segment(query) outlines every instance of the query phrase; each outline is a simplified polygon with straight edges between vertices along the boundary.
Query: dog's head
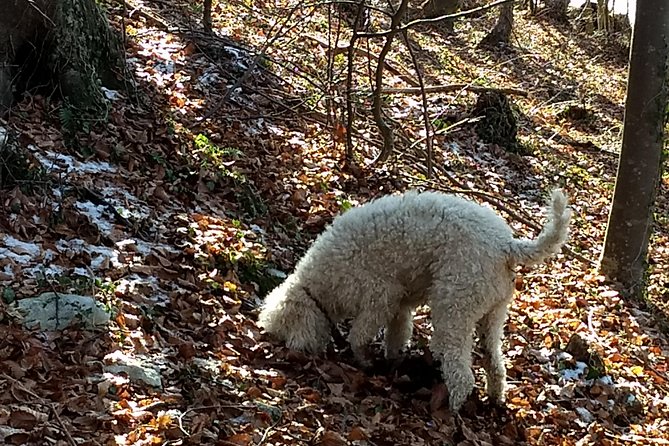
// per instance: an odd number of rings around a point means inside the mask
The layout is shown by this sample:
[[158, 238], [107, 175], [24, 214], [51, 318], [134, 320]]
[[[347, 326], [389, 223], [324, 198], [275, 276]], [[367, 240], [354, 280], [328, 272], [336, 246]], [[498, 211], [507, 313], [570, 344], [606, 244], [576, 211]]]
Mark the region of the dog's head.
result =
[[323, 351], [330, 339], [331, 330], [329, 320], [318, 307], [312, 298], [305, 289], [290, 283], [290, 278], [271, 292], [266, 298], [259, 316], [258, 325], [266, 330], [270, 335], [284, 341], [289, 348], [314, 353]]

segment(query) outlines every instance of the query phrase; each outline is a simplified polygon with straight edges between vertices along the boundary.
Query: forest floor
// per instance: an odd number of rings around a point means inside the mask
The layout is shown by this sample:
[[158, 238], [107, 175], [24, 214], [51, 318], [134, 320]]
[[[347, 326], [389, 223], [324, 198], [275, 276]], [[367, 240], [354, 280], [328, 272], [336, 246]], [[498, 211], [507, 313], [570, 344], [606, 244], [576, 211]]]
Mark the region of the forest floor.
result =
[[[614, 184], [624, 108], [627, 49], [615, 39], [577, 31], [573, 26], [517, 9], [511, 45], [491, 50], [476, 45], [497, 20], [493, 10], [456, 22], [454, 34], [445, 34], [439, 25], [420, 26], [407, 34], [427, 85], [461, 85], [426, 97], [434, 129], [433, 174], [427, 178], [422, 96], [388, 92], [383, 107], [396, 132], [397, 152], [385, 165], [370, 165], [381, 143], [371, 116], [369, 71], [375, 67], [382, 39], [362, 39], [355, 60], [355, 165], [344, 168], [346, 53], [339, 53], [328, 64], [328, 44], [345, 47], [347, 25], [336, 26], [338, 13], [324, 2], [292, 9], [282, 2], [217, 2], [212, 15], [217, 38], [191, 31], [202, 12], [184, 4], [133, 0], [124, 11], [116, 2], [108, 8], [111, 21], [123, 35], [132, 92], [107, 90], [111, 110], [100, 122], [72, 122], [58, 101], [37, 95], [25, 96], [2, 124], [29, 153], [28, 161], [40, 176], [1, 193], [0, 218], [0, 443], [34, 445], [302, 445], [512, 445], [669, 444], [668, 308], [669, 238], [667, 223], [669, 176], [662, 177], [651, 244], [646, 300], [631, 301], [597, 272]], [[263, 296], [286, 276], [313, 239], [337, 214], [380, 195], [413, 188], [452, 191], [494, 207], [521, 236], [535, 237], [547, 192], [556, 185], [568, 192], [574, 215], [568, 250], [541, 266], [520, 270], [504, 343], [510, 385], [506, 407], [493, 407], [486, 401], [479, 357], [475, 355], [476, 391], [458, 415], [446, 410], [446, 392], [426, 347], [430, 335], [429, 308], [419, 308], [408, 358], [397, 368], [358, 369], [347, 349], [314, 356], [293, 352], [265, 337], [254, 322]], [[93, 295], [114, 313], [108, 327], [98, 332], [71, 327], [58, 332], [25, 329], [17, 322], [15, 302], [44, 292]], [[471, 113], [478, 97], [473, 87], [508, 88], [518, 121], [519, 154], [480, 140]], [[386, 59], [385, 87], [406, 88], [418, 85], [411, 55], [399, 37]], [[379, 32], [386, 24], [375, 15], [370, 26]]]

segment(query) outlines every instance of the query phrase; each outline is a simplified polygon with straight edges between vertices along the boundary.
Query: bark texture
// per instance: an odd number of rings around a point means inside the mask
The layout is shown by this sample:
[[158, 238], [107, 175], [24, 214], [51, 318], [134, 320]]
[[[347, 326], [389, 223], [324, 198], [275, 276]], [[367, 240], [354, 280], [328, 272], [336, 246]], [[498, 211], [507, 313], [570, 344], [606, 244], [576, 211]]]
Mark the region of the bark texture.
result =
[[618, 280], [633, 292], [641, 291], [646, 263], [649, 238], [653, 221], [652, 217], [653, 205], [661, 173], [664, 119], [667, 102], [667, 65], [669, 53], [669, 3], [664, 0], [646, 0], [637, 3], [636, 18], [631, 52], [622, 146], [613, 201], [608, 223], [604, 249], [601, 261], [601, 271], [610, 278]]
[[117, 76], [122, 70], [119, 45], [104, 16], [94, 0], [0, 0], [0, 56], [0, 114], [8, 110], [13, 99], [25, 91], [38, 87], [48, 94], [56, 92], [62, 95], [69, 105], [83, 112], [99, 111], [105, 107], [105, 99], [100, 89], [101, 83], [114, 88], [118, 85]]

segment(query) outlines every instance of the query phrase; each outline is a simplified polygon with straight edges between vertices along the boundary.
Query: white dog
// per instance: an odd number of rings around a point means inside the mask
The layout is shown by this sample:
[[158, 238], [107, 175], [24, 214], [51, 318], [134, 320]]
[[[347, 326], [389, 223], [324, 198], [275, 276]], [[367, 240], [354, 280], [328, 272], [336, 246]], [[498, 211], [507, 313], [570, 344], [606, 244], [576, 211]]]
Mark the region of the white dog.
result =
[[455, 196], [431, 192], [387, 196], [350, 210], [337, 218], [316, 240], [287, 279], [267, 296], [258, 322], [267, 332], [284, 341], [289, 348], [315, 352], [322, 351], [329, 343], [332, 324], [347, 318], [353, 318], [348, 340], [358, 361], [368, 365], [367, 347], [383, 327], [386, 358], [396, 358], [411, 337], [413, 310], [419, 305], [429, 303], [434, 331], [431, 340], [431, 349], [436, 358], [441, 360], [443, 378], [449, 390], [451, 410], [459, 409], [473, 389], [475, 379], [471, 369], [471, 355], [474, 332], [476, 328], [486, 355], [484, 365], [487, 376], [487, 392], [492, 401], [504, 402], [506, 376], [501, 347], [507, 308], [513, 296], [516, 264], [537, 264], [559, 250], [566, 240], [570, 216], [565, 195], [559, 189], [552, 192], [547, 223], [536, 239], [516, 239], [508, 225], [491, 209]]

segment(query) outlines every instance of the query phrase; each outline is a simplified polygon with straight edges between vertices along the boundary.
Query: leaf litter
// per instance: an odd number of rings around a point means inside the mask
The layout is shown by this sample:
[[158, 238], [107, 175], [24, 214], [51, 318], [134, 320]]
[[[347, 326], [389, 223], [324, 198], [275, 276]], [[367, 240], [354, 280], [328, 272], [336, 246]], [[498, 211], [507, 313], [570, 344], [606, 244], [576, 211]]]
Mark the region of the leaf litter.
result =
[[[214, 21], [225, 43], [207, 45], [180, 33], [171, 34], [140, 13], [122, 21], [120, 12], [110, 5], [112, 22], [127, 31], [127, 61], [150, 105], [134, 102], [124, 94], [108, 90], [111, 109], [108, 124], [78, 135], [80, 150], [68, 149], [48, 101], [38, 96], [19, 103], [7, 126], [28, 141], [34, 164], [48, 173], [39, 193], [27, 194], [19, 188], [3, 193], [0, 214], [0, 283], [2, 287], [0, 353], [0, 435], [6, 444], [193, 444], [240, 445], [281, 444], [359, 445], [666, 444], [669, 440], [666, 329], [660, 324], [666, 311], [667, 234], [662, 215], [666, 214], [666, 178], [662, 181], [658, 201], [658, 221], [652, 241], [647, 307], [629, 302], [589, 264], [564, 253], [540, 268], [520, 271], [505, 340], [510, 386], [506, 408], [490, 407], [483, 397], [481, 366], [475, 354], [478, 390], [458, 416], [446, 410], [447, 393], [426, 345], [430, 335], [429, 310], [419, 309], [408, 359], [393, 369], [382, 363], [371, 372], [359, 371], [345, 347], [317, 357], [294, 352], [267, 339], [254, 323], [261, 297], [284, 278], [312, 240], [336, 214], [376, 196], [412, 187], [452, 189], [441, 173], [435, 181], [425, 179], [420, 152], [408, 152], [391, 168], [342, 168], [342, 147], [333, 142], [318, 105], [305, 113], [295, 113], [283, 105], [296, 97], [316, 98], [304, 78], [323, 71], [323, 50], [314, 40], [298, 38], [302, 32], [322, 39], [318, 13], [299, 12], [293, 28], [266, 50], [277, 63], [274, 76], [260, 66], [224, 100], [226, 93], [253, 63], [252, 49], [265, 45], [277, 5], [265, 9], [235, 4], [215, 4]], [[515, 99], [523, 114], [518, 134], [534, 153], [521, 157], [481, 142], [467, 126], [436, 137], [435, 164], [465, 186], [503, 197], [523, 216], [539, 222], [543, 191], [558, 183], [568, 190], [575, 214], [570, 247], [589, 259], [599, 258], [612, 191], [625, 85], [625, 66], [603, 57], [594, 62], [579, 42], [518, 11], [516, 54], [476, 52], [475, 38], [492, 25], [493, 14], [462, 23], [459, 34], [445, 37], [431, 28], [415, 35], [421, 45], [445, 56], [428, 68], [436, 83], [477, 82], [526, 88], [531, 94]], [[12, 303], [46, 291], [93, 295], [114, 311], [108, 331], [91, 332], [72, 327], [59, 332], [30, 331], [17, 325]], [[419, 103], [408, 96], [389, 97], [386, 111], [402, 122], [402, 131], [413, 139], [424, 136]], [[580, 93], [598, 118], [588, 129], [562, 119], [559, 102], [548, 100], [563, 91]], [[474, 102], [468, 92], [435, 95], [428, 105], [431, 114], [463, 113]], [[191, 11], [144, 1], [134, 6], [178, 20]], [[400, 46], [388, 58], [404, 74], [412, 71]], [[509, 221], [520, 234], [532, 236], [527, 225], [509, 215]], [[374, 157], [374, 145], [357, 147], [363, 160]], [[388, 78], [388, 85], [405, 87], [406, 74]], [[358, 131], [369, 140], [375, 131], [363, 120]], [[581, 141], [589, 141], [597, 150], [584, 150]], [[202, 115], [217, 106], [217, 111], [204, 121]]]

